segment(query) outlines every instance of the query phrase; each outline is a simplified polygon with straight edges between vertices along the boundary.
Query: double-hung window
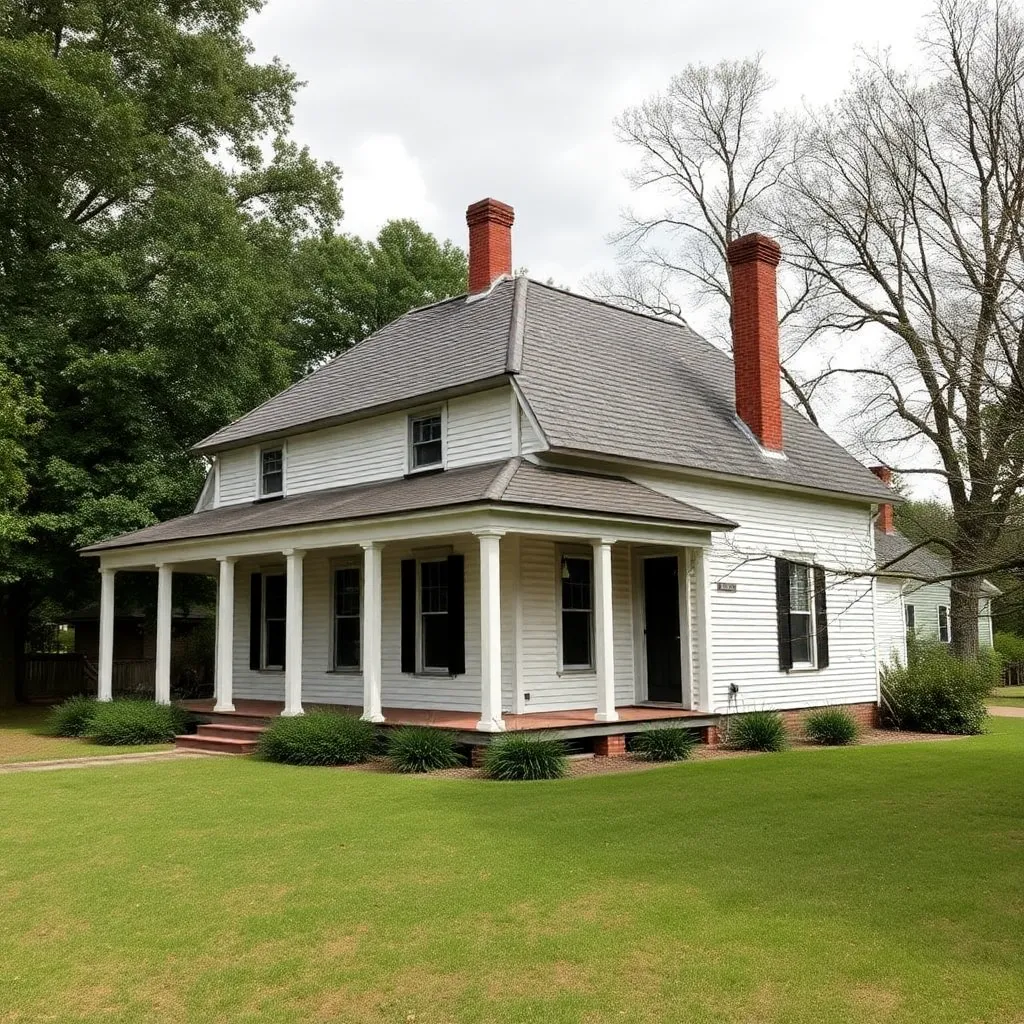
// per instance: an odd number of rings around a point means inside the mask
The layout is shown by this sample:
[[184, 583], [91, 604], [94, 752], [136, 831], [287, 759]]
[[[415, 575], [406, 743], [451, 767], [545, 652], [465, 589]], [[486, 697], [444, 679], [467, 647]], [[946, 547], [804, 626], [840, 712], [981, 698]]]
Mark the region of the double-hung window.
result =
[[334, 631], [334, 649], [333, 668], [339, 671], [357, 671], [361, 666], [361, 573], [357, 566], [344, 566], [334, 569], [334, 605], [333, 609]]
[[825, 574], [824, 569], [809, 562], [777, 558], [775, 562], [777, 623], [779, 666], [782, 671], [797, 669], [826, 669], [829, 664], [829, 647]]
[[592, 561], [589, 557], [566, 555], [561, 558], [560, 581], [561, 628], [561, 669], [590, 669], [594, 668], [593, 647], [593, 604]]
[[437, 411], [426, 415], [411, 417], [409, 423], [409, 465], [410, 471], [439, 467], [443, 465], [443, 425], [441, 412]]
[[790, 601], [790, 625], [792, 658], [794, 667], [804, 667], [813, 666], [815, 661], [814, 640], [814, 612], [812, 598], [812, 590], [811, 567], [805, 564], [790, 562], [789, 567]]
[[263, 616], [262, 643], [262, 669], [285, 669], [286, 607], [286, 576], [281, 573], [264, 573], [262, 577], [263, 592], [262, 599]]
[[909, 633], [914, 633], [916, 626], [916, 612], [915, 605], [911, 604], [905, 604], [905, 621], [906, 631]]
[[420, 662], [424, 671], [449, 671], [448, 628], [449, 596], [448, 559], [441, 560], [423, 561], [419, 563], [420, 576], [419, 605], [420, 627]]
[[938, 632], [939, 640], [944, 643], [950, 642], [950, 634], [949, 611], [948, 606], [943, 606], [939, 605], [937, 610], [938, 618]]
[[284, 453], [281, 447], [262, 449], [260, 456], [260, 497], [268, 497], [283, 494], [284, 472]]

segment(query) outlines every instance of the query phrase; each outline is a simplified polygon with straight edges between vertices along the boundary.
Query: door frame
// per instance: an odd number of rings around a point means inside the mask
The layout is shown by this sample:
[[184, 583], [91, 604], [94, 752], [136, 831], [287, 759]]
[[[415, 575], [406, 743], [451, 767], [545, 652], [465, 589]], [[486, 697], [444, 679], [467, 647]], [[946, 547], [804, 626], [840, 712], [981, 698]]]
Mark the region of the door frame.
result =
[[691, 634], [691, 622], [692, 614], [690, 592], [691, 563], [688, 548], [677, 548], [646, 546], [638, 546], [633, 549], [632, 575], [633, 579], [632, 595], [634, 632], [634, 689], [636, 702], [644, 704], [648, 699], [646, 626], [646, 614], [644, 590], [644, 563], [651, 558], [676, 557], [679, 590], [680, 652], [682, 696], [681, 707], [688, 710], [693, 709], [693, 670]]

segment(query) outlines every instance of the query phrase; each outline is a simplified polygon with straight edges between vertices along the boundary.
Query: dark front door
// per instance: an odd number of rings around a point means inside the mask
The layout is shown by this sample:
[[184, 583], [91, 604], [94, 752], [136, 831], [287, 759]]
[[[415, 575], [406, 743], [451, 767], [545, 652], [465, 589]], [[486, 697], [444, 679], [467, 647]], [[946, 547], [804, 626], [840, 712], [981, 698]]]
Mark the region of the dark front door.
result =
[[680, 630], [678, 560], [675, 556], [644, 559], [643, 563], [647, 682], [647, 700], [658, 702], [682, 703], [682, 678], [680, 654]]

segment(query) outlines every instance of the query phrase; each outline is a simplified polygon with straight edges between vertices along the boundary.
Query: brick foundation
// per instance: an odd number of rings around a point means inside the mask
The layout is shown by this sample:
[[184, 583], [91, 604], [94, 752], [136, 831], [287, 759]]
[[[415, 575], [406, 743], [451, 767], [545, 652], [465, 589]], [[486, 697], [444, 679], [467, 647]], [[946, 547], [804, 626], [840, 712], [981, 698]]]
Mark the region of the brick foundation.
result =
[[711, 747], [718, 746], [720, 738], [719, 735], [719, 730], [717, 726], [706, 726], [700, 729], [701, 738], [701, 742]]
[[[862, 729], [874, 728], [878, 723], [878, 706], [874, 703], [857, 703], [859, 704], [834, 705], [848, 712]], [[779, 711], [788, 732], [793, 735], [798, 735], [802, 734], [804, 722], [808, 714], [822, 709], [818, 707]]]
[[470, 766], [476, 768], [482, 767], [484, 757], [486, 750], [485, 746], [478, 745], [470, 746]]
[[610, 735], [608, 736], [599, 736], [594, 739], [594, 752], [596, 756], [624, 756], [626, 753], [626, 741], [624, 735]]

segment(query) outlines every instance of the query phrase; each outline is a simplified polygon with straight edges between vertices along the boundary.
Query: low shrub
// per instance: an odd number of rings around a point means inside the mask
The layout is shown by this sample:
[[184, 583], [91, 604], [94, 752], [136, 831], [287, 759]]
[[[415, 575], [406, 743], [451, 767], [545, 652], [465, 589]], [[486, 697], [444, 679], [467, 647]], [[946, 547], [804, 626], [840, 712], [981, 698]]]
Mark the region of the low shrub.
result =
[[823, 708], [807, 715], [804, 725], [804, 732], [808, 739], [822, 745], [845, 745], [853, 743], [857, 738], [859, 730], [857, 723], [849, 712], [841, 708]]
[[387, 752], [396, 771], [404, 773], [420, 773], [455, 767], [462, 763], [463, 759], [456, 751], [452, 735], [442, 730], [427, 727], [405, 726], [394, 730], [388, 738]]
[[684, 728], [648, 729], [635, 735], [632, 741], [632, 751], [649, 760], [666, 762], [689, 759], [697, 742], [697, 738], [692, 730]]
[[331, 766], [365, 762], [377, 750], [377, 731], [373, 724], [355, 716], [331, 711], [312, 711], [300, 716], [275, 718], [269, 728], [260, 736], [256, 753], [263, 759], [287, 764]]
[[488, 777], [499, 780], [533, 780], [562, 778], [567, 772], [567, 758], [563, 745], [557, 740], [537, 736], [508, 734], [493, 741], [487, 748], [483, 757], [483, 770]]
[[179, 706], [158, 704], [156, 702], [129, 698], [95, 703], [85, 732], [94, 742], [104, 745], [144, 745], [170, 742], [174, 736], [187, 731], [191, 716]]
[[1024, 663], [1024, 638], [1013, 633], [1005, 632], [996, 632], [993, 641], [995, 650], [1006, 663]]
[[987, 714], [984, 703], [991, 690], [998, 682], [1000, 671], [999, 655], [984, 650], [975, 661], [963, 661], [952, 654], [947, 645], [934, 641], [918, 639], [908, 645], [908, 659], [905, 665], [898, 660], [883, 670], [881, 713], [883, 725], [894, 728], [927, 732], [969, 735], [982, 732]]
[[77, 737], [85, 735], [97, 703], [94, 698], [83, 696], [73, 696], [51, 710], [47, 720], [47, 729], [52, 735], [68, 737]]
[[785, 749], [787, 745], [787, 737], [782, 717], [777, 712], [761, 710], [738, 715], [729, 725], [729, 745], [736, 749], [753, 751], [776, 752]]

